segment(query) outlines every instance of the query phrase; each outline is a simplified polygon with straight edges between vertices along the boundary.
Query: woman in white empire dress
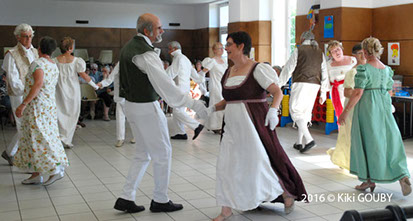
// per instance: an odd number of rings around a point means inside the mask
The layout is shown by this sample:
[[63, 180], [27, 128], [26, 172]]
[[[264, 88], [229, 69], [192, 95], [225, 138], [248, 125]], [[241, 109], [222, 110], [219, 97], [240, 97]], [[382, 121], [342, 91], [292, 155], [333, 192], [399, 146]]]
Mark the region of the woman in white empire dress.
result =
[[[228, 35], [226, 49], [228, 53], [228, 58], [234, 62], [234, 66], [227, 70], [222, 79], [222, 94], [224, 99], [218, 103], [208, 108], [208, 113], [225, 112], [224, 125], [217, 163], [216, 184], [216, 198], [218, 206], [222, 207], [221, 213], [213, 221], [223, 221], [232, 215], [232, 209], [244, 211], [255, 209], [263, 202], [280, 202], [284, 203], [286, 215], [293, 210], [294, 200], [302, 200], [306, 193], [302, 180], [278, 141], [275, 128], [278, 123], [278, 109], [283, 95], [277, 84], [278, 78], [274, 70], [268, 64], [258, 64], [247, 57], [251, 47], [251, 39], [246, 32], [236, 32]], [[270, 109], [266, 99], [267, 95], [266, 90], [274, 96], [274, 100], [270, 107]]]
[[54, 59], [59, 69], [60, 74], [56, 88], [56, 101], [58, 113], [58, 121], [60, 138], [65, 148], [72, 148], [73, 146], [72, 142], [78, 120], [80, 114], [81, 100], [80, 82], [79, 81], [78, 74], [96, 90], [98, 87], [85, 72], [86, 68], [86, 62], [81, 58], [72, 56], [74, 48], [74, 41], [71, 37], [66, 37], [61, 41], [60, 48], [62, 54]]
[[[227, 62], [222, 58], [224, 50], [222, 43], [217, 42], [212, 46], [214, 57], [212, 58], [206, 58], [202, 61], [203, 71], [205, 73], [209, 71], [209, 87], [208, 85], [209, 91], [209, 105], [213, 105], [219, 102], [223, 99], [222, 95], [222, 91], [221, 80], [224, 73], [228, 66]], [[223, 112], [214, 112], [205, 124], [206, 128], [210, 130], [214, 131], [214, 133], [221, 134], [223, 116]]]

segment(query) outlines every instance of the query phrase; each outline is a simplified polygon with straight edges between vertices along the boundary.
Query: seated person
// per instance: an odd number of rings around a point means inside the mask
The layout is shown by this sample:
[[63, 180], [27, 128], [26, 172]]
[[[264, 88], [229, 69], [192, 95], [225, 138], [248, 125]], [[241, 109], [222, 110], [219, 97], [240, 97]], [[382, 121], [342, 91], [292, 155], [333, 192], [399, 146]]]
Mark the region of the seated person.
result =
[[[110, 121], [109, 115], [109, 111], [110, 107], [113, 102], [112, 97], [110, 94], [112, 94], [113, 88], [113, 82], [110, 86], [100, 89], [96, 91], [99, 98], [101, 98], [103, 101], [103, 120], [106, 121]], [[105, 79], [109, 76], [110, 70], [111, 69], [107, 66], [106, 66], [102, 68], [102, 78], [99, 82], [104, 79]]]
[[[90, 66], [90, 70], [88, 74], [90, 76], [94, 83], [97, 83], [103, 80], [103, 74], [98, 69], [98, 65], [95, 63], [91, 63]], [[89, 102], [90, 110], [90, 119], [94, 119], [96, 115], [95, 113], [95, 109], [96, 101], [91, 101]], [[103, 118], [106, 121], [110, 120], [109, 117]], [[85, 81], [80, 80], [82, 84]], [[99, 98], [99, 93], [97, 90], [97, 94]], [[105, 111], [105, 108], [104, 109]]]
[[[0, 80], [0, 104], [4, 106], [5, 108], [4, 113], [8, 113], [7, 114], [12, 125], [16, 125], [14, 123], [14, 119], [13, 115], [10, 101], [10, 97], [8, 95], [7, 90], [6, 75], [5, 73], [1, 75]], [[2, 111], [3, 113], [3, 110]]]
[[93, 63], [89, 66], [91, 66], [89, 75], [94, 81], [96, 83], [100, 82], [103, 78], [103, 74], [98, 69], [98, 65], [95, 63]]

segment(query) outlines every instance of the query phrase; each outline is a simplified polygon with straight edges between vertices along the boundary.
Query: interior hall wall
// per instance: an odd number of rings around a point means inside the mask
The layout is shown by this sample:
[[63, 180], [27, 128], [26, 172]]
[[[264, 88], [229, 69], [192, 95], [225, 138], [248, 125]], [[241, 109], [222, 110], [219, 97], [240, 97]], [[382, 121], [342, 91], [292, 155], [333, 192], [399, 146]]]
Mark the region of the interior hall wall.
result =
[[[404, 75], [404, 80], [403, 84], [407, 86], [413, 86], [413, 57], [413, 23], [409, 21], [413, 20], [413, 4], [400, 5], [376, 8], [352, 8], [346, 7], [327, 9], [321, 9], [317, 17], [318, 21], [314, 30], [314, 34], [322, 49], [324, 49], [324, 44], [333, 39], [338, 40], [343, 43], [344, 50], [344, 54], [351, 55], [351, 49], [357, 43], [370, 36], [378, 38], [381, 42], [384, 48], [384, 52], [380, 60], [387, 65], [387, 44], [390, 42], [400, 42], [400, 66], [390, 66], [395, 70], [395, 74]], [[324, 38], [324, 16], [333, 15], [334, 19], [334, 38], [328, 39]], [[306, 15], [296, 16], [296, 39], [300, 38], [301, 33], [309, 28], [309, 20], [306, 19]]]
[[[320, 48], [324, 50], [324, 44], [327, 44], [331, 40], [338, 40], [343, 43], [344, 50], [344, 54], [351, 55], [352, 47], [357, 43], [370, 36], [372, 31], [372, 9], [360, 8], [333, 8], [331, 9], [322, 9], [317, 16], [317, 22], [313, 31], [316, 39], [320, 46]], [[300, 39], [301, 34], [305, 31], [309, 30], [309, 20], [304, 16], [296, 16], [296, 39]], [[324, 38], [324, 17], [332, 15], [334, 20], [334, 38]]]
[[239, 31], [243, 31], [248, 32], [252, 39], [252, 46], [255, 50], [255, 60], [261, 62], [271, 62], [271, 21], [251, 21], [249, 22], [234, 22], [228, 24], [228, 33]]
[[403, 85], [409, 86], [413, 86], [413, 23], [411, 22], [413, 19], [413, 4], [407, 4], [405, 5], [377, 8], [373, 10], [373, 30], [372, 35], [380, 39], [385, 49], [381, 60], [387, 64], [387, 42], [400, 42], [400, 66], [390, 66], [395, 70], [395, 74], [404, 75]]
[[[49, 36], [55, 39], [59, 43], [62, 38], [66, 36], [70, 36], [76, 40], [75, 45], [76, 48], [88, 49], [89, 57], [93, 57], [95, 61], [99, 56], [101, 50], [113, 50], [113, 62], [118, 61], [121, 48], [136, 34], [136, 30], [131, 28], [93, 28], [67, 27], [33, 26], [35, 33], [32, 43], [36, 47], [41, 36]], [[180, 42], [184, 54], [192, 61], [195, 59], [201, 60], [209, 55], [212, 46], [209, 41], [217, 42], [218, 36], [218, 32], [216, 28], [205, 28], [201, 29], [186, 30], [172, 29], [166, 29], [162, 36], [164, 40], [160, 43], [154, 45], [162, 50], [161, 59], [171, 61], [168, 51], [167, 43], [174, 40]], [[0, 26], [0, 49], [2, 53], [4, 47], [11, 47], [15, 46], [17, 42], [13, 33], [15, 26]], [[0, 60], [5, 56], [0, 52]]]

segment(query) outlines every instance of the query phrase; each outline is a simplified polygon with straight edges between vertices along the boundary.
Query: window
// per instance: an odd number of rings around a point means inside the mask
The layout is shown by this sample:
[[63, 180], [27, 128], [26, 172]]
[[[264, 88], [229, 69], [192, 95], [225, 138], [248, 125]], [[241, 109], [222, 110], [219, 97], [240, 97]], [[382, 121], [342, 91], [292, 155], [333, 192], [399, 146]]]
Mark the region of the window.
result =
[[[229, 15], [229, 8], [228, 3], [223, 4], [219, 5], [219, 41], [225, 46], [226, 43], [226, 39], [228, 35], [228, 31]], [[223, 58], [226, 59], [227, 57], [227, 52], [224, 50]]]
[[295, 22], [296, 8], [297, 0], [282, 0], [278, 1], [272, 1], [272, 20], [271, 24], [272, 28], [271, 43], [272, 47], [271, 52], [271, 61], [273, 65], [279, 65], [281, 66], [286, 63], [286, 62], [295, 48]]
[[290, 50], [288, 54], [291, 55], [293, 52], [295, 48], [296, 44], [295, 34], [296, 26], [295, 27], [296, 19], [296, 7], [297, 5], [296, 0], [290, 0], [288, 4], [288, 12], [289, 20], [288, 18], [289, 26], [289, 38], [290, 46], [289, 50]]

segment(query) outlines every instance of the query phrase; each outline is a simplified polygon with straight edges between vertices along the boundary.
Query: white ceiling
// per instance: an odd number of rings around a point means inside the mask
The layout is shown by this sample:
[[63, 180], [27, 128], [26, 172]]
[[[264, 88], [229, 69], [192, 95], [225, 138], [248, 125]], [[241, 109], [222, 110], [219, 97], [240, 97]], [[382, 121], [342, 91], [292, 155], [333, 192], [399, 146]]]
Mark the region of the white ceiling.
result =
[[84, 1], [94, 2], [113, 3], [117, 2], [122, 3], [128, 3], [147, 4], [198, 4], [213, 3], [218, 2], [216, 3], [223, 2], [227, 2], [224, 0], [54, 0], [57, 1], [81, 1], [86, 2]]

